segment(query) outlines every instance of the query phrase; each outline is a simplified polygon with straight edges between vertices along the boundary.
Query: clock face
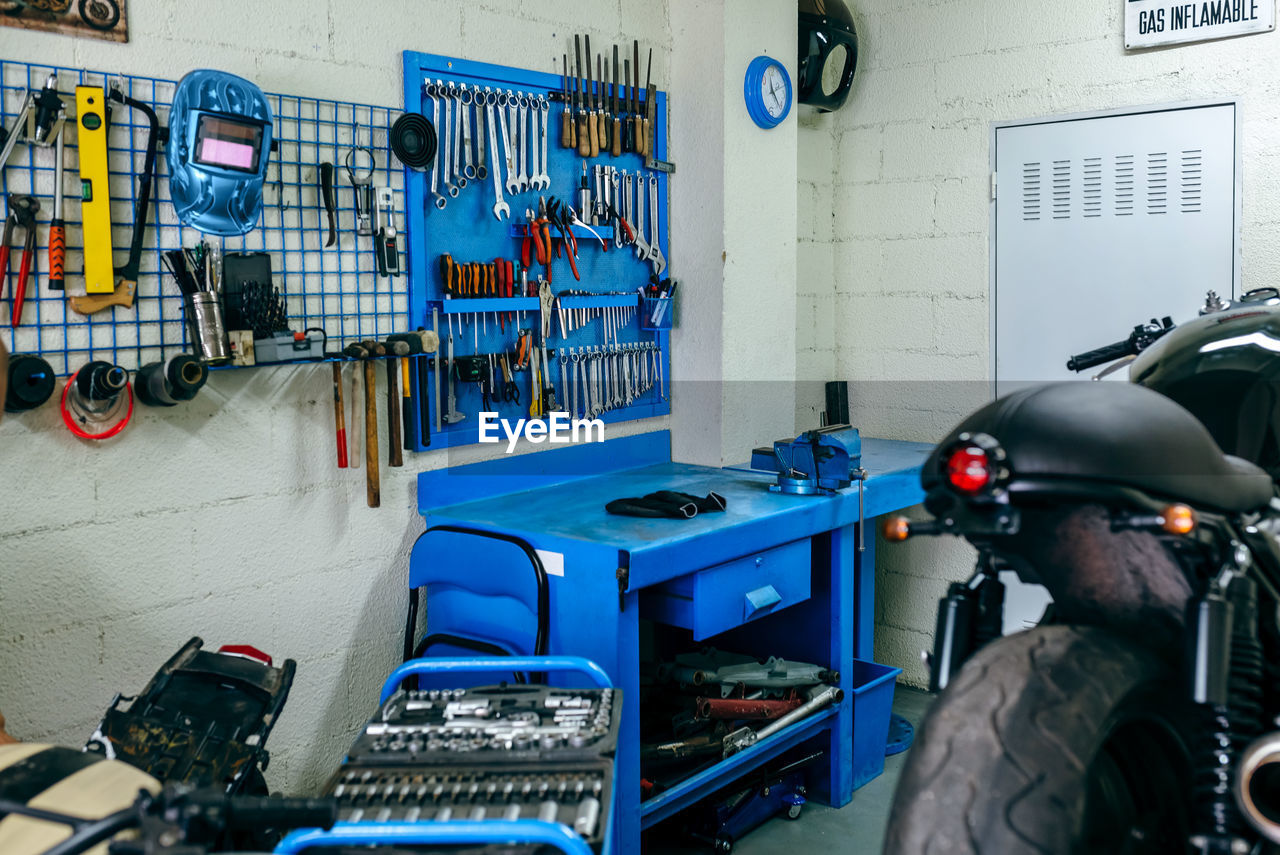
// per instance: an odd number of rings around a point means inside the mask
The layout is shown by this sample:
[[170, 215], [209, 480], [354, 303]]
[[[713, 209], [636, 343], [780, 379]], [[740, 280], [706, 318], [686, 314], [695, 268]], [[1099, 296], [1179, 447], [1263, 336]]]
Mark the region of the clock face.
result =
[[780, 119], [787, 112], [787, 85], [778, 66], [770, 65], [764, 71], [761, 83], [761, 89], [763, 105], [768, 114], [775, 119]]

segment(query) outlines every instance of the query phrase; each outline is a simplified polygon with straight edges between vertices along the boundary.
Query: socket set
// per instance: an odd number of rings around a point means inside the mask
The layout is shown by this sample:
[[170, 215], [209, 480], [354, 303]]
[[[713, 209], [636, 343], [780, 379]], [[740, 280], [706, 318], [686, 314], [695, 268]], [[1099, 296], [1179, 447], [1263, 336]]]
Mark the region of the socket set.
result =
[[361, 732], [325, 792], [339, 801], [341, 822], [417, 822], [461, 820], [538, 820], [564, 823], [593, 845], [602, 844], [612, 798], [613, 762], [622, 705], [618, 690], [571, 690], [535, 685], [509, 684], [454, 690], [401, 690], [392, 695]]

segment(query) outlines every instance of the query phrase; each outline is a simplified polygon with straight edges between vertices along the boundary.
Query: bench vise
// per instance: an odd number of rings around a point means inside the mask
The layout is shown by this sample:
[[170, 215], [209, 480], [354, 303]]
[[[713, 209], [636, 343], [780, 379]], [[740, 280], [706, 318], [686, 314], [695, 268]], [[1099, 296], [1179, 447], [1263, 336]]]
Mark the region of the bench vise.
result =
[[764, 447], [753, 449], [751, 469], [778, 473], [778, 484], [770, 486], [770, 491], [795, 495], [823, 495], [835, 492], [865, 478], [865, 472], [861, 467], [861, 443], [859, 431], [845, 423], [808, 431], [794, 438], [774, 441], [772, 448]]

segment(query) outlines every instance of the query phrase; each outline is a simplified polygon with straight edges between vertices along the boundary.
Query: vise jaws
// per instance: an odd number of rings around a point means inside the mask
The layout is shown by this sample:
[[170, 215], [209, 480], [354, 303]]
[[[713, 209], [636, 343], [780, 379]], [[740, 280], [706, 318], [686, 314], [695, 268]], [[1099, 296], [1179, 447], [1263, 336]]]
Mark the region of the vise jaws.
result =
[[865, 479], [866, 473], [861, 467], [861, 443], [859, 431], [845, 423], [808, 431], [794, 438], [774, 441], [772, 448], [762, 447], [753, 450], [751, 468], [778, 473], [778, 483], [769, 487], [771, 491], [795, 495], [826, 495]]

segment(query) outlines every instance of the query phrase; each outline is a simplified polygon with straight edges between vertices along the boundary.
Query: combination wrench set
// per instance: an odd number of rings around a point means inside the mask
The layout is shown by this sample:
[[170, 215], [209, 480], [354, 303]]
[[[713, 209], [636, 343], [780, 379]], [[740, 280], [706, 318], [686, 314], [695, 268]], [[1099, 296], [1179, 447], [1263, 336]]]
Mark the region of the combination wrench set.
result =
[[495, 199], [492, 212], [499, 221], [510, 217], [511, 211], [505, 195], [513, 195], [550, 188], [551, 181], [548, 171], [548, 130], [550, 102], [546, 96], [437, 79], [423, 84], [424, 96], [431, 101], [432, 122], [439, 129], [438, 162], [431, 172], [430, 197], [436, 209], [444, 209], [449, 199], [456, 198], [469, 182], [491, 180]]
[[593, 419], [607, 412], [629, 406], [656, 387], [661, 400], [665, 400], [665, 382], [660, 349], [652, 342], [619, 344], [609, 346], [562, 349], [558, 357], [561, 395], [560, 404], [574, 417]]

